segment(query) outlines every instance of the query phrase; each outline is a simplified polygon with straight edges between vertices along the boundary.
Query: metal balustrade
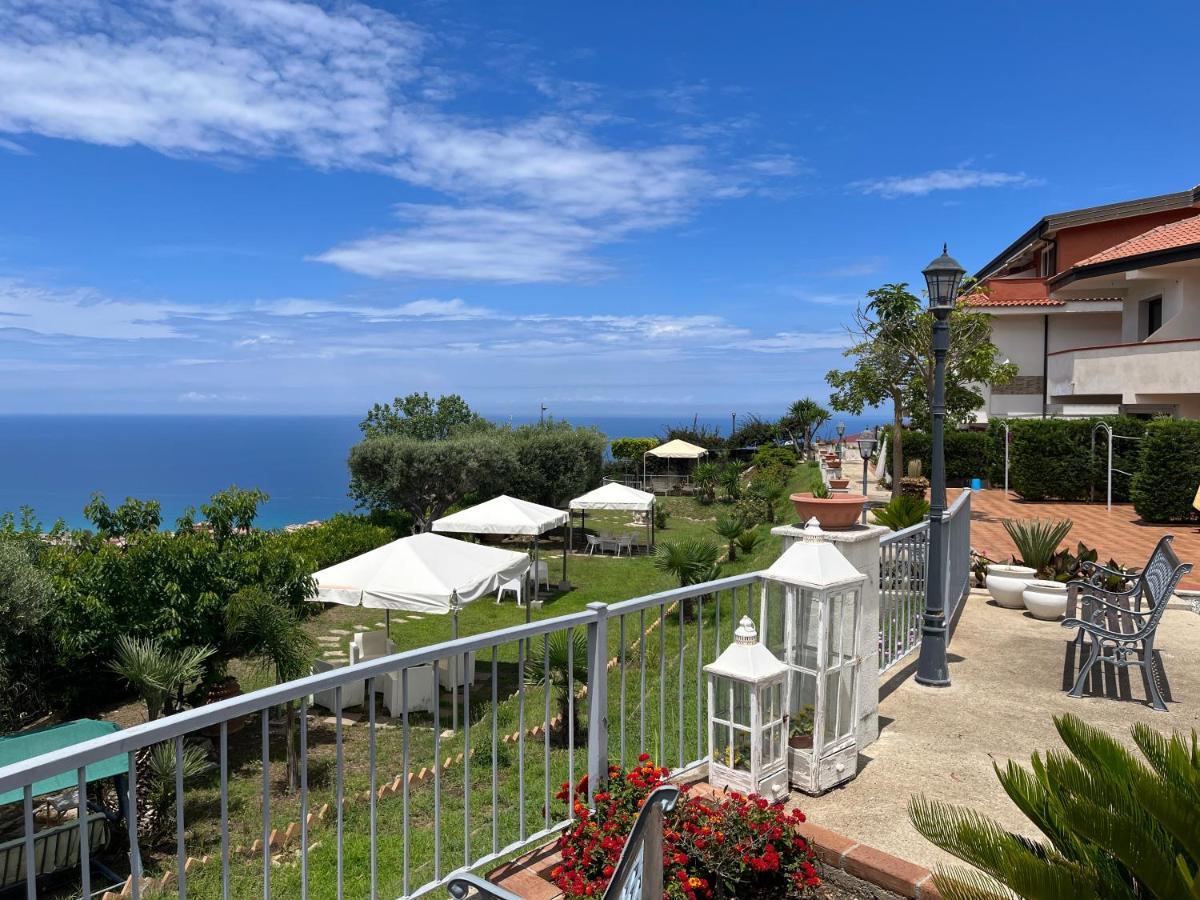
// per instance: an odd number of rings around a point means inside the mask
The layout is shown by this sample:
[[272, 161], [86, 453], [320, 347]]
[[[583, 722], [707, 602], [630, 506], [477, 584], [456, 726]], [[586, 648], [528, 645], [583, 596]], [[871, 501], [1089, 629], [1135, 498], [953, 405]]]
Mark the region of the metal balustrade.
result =
[[[573, 810], [555, 797], [561, 785], [589, 775], [589, 796], [613, 762], [628, 768], [643, 752], [678, 775], [706, 762], [707, 695], [703, 670], [731, 641], [740, 615], [749, 615], [761, 629], [759, 573], [750, 573], [610, 604], [592, 603], [584, 611], [466, 637], [327, 671], [173, 715], [0, 769], [0, 793], [22, 791], [28, 899], [37, 897], [33, 784], [70, 771], [86, 786], [86, 766], [121, 754], [127, 758], [125, 849], [130, 897], [166, 888], [182, 897], [418, 897], [439, 890], [454, 874], [478, 870], [548, 839], [572, 821]], [[927, 525], [886, 537], [881, 565], [881, 672], [916, 647], [924, 584]], [[163, 745], [177, 761], [164, 810], [175, 817], [173, 847], [149, 844], [138, 831], [148, 750]], [[948, 510], [950, 584], [964, 589], [969, 572], [969, 492]], [[280, 766], [288, 758], [287, 708], [297, 711], [293, 741], [299, 783], [294, 793], [279, 790]], [[192, 743], [208, 749], [213, 773], [185, 781], [181, 761]], [[418, 678], [430, 678], [456, 686], [452, 700], [435, 687], [428, 712], [411, 703]], [[81, 851], [79, 883], [84, 894], [110, 887], [89, 881], [87, 851]], [[345, 700], [365, 693], [363, 713], [351, 718]], [[329, 715], [316, 713], [318, 697], [330, 704]], [[398, 696], [400, 708], [383, 709], [384, 687], [389, 704]], [[87, 816], [79, 816], [82, 848]]]
[[[881, 541], [880, 580], [879, 668], [881, 674], [891, 669], [921, 644], [921, 622], [925, 605], [929, 522], [921, 523], [885, 536]], [[943, 525], [948, 550], [944, 607], [946, 619], [952, 621], [969, 589], [971, 492], [965, 488], [944, 514]]]

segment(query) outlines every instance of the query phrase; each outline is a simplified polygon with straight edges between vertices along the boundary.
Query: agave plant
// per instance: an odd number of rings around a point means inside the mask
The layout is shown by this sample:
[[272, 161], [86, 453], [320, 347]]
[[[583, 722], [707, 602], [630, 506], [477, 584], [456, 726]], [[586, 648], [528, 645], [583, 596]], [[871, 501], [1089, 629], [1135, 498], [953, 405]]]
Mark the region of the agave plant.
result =
[[746, 522], [740, 515], [721, 513], [717, 518], [713, 526], [713, 531], [727, 542], [728, 548], [728, 561], [733, 562], [736, 558], [736, 541], [746, 529]]
[[[576, 691], [587, 683], [588, 676], [587, 657], [588, 646], [586, 632], [580, 628], [569, 631], [557, 631], [542, 639], [531, 639], [528, 658], [525, 669], [525, 684], [529, 686], [544, 687], [554, 693], [563, 725], [558, 740], [566, 744], [567, 729], [571, 719], [571, 692], [572, 682]], [[576, 746], [586, 742], [586, 732], [582, 729], [577, 708], [574, 719]]]
[[[173, 742], [164, 742], [152, 746], [142, 758], [142, 769], [138, 782], [139, 831], [153, 841], [170, 829], [173, 822], [175, 804], [176, 770], [176, 755]], [[185, 744], [180, 758], [182, 777], [185, 782], [208, 772], [213, 768], [204, 751], [196, 744]]]
[[1035, 519], [1023, 520], [1004, 519], [1003, 526], [1015, 544], [1023, 565], [1036, 569], [1039, 578], [1046, 578], [1051, 572], [1051, 564], [1058, 547], [1066, 538], [1074, 524], [1069, 518], [1059, 521]]
[[671, 574], [677, 578], [681, 588], [714, 579], [719, 575], [720, 567], [719, 561], [720, 547], [706, 540], [693, 538], [674, 542], [660, 542], [655, 546], [654, 563], [656, 569]]
[[1066, 898], [1183, 898], [1200, 896], [1200, 749], [1194, 729], [1189, 740], [1177, 732], [1170, 739], [1141, 723], [1132, 726], [1132, 738], [1143, 759], [1114, 739], [1070, 714], [1053, 719], [1068, 752], [1051, 751], [1043, 758], [1034, 752], [1030, 770], [1011, 762], [995, 771], [1006, 793], [1046, 838], [1040, 841], [1009, 832], [995, 821], [974, 811], [918, 797], [910, 801], [909, 814], [914, 825], [928, 840], [976, 868], [944, 867], [935, 872], [933, 882], [945, 900], [990, 900], [1015, 895], [1032, 900], [1060, 900]]
[[923, 521], [928, 514], [930, 505], [924, 498], [907, 495], [898, 495], [890, 500], [885, 506], [875, 509], [871, 512], [877, 523], [886, 526], [895, 532], [918, 524]]

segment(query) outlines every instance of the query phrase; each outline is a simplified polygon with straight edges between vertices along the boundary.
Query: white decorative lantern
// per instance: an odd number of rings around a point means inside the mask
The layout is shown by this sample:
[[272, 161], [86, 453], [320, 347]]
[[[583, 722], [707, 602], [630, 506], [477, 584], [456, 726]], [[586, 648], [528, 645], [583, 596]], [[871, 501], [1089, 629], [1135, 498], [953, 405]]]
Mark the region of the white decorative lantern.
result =
[[789, 673], [787, 695], [790, 729], [788, 753], [791, 785], [808, 793], [819, 794], [855, 776], [859, 749], [856, 738], [861, 654], [859, 643], [861, 598], [866, 576], [851, 565], [836, 546], [822, 539], [823, 534], [813, 519], [805, 529], [805, 538], [792, 545], [764, 574], [762, 619], [768, 647], [778, 647]]
[[715, 787], [757, 794], [774, 801], [788, 794], [788, 775], [786, 755], [787, 719], [785, 708], [785, 684], [788, 668], [760, 642], [752, 620], [743, 616], [735, 633], [735, 641], [712, 663], [704, 667], [708, 677], [710, 783]]

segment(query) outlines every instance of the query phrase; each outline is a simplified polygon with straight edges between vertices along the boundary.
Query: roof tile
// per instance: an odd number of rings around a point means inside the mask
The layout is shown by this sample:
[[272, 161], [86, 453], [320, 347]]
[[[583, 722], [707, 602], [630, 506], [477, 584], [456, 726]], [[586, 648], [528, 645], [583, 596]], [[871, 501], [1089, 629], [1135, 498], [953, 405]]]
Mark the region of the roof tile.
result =
[[1189, 218], [1159, 226], [1098, 253], [1075, 264], [1072, 268], [1078, 269], [1093, 265], [1187, 246], [1200, 243], [1200, 214]]

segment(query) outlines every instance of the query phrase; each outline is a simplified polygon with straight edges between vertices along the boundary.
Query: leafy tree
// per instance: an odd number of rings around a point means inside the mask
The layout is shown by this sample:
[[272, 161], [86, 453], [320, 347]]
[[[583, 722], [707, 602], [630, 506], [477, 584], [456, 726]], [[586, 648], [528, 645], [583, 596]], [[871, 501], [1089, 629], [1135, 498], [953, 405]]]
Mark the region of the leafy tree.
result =
[[[588, 649], [586, 633], [582, 628], [566, 631], [561, 630], [551, 633], [547, 639], [531, 639], [525, 670], [525, 685], [542, 687], [552, 692], [557, 703], [563, 726], [558, 740], [562, 746], [567, 744], [568, 727], [571, 720], [571, 684], [577, 692], [588, 681], [587, 653]], [[581, 725], [577, 707], [574, 719], [575, 730], [574, 739], [577, 746], [586, 743], [586, 734]]]
[[[318, 645], [303, 628], [300, 619], [293, 610], [260, 588], [250, 586], [232, 596], [226, 611], [230, 651], [253, 658], [272, 670], [276, 683], [281, 683], [308, 675]], [[296, 790], [297, 750], [294, 702], [286, 703], [287, 733], [287, 774], [289, 790]]]
[[787, 412], [778, 423], [779, 429], [789, 437], [796, 453], [811, 459], [816, 432], [830, 418], [830, 413], [816, 401], [810, 398], [803, 398], [792, 403]]
[[435, 402], [428, 394], [414, 392], [402, 398], [397, 396], [391, 404], [375, 404], [359, 426], [365, 437], [398, 436], [424, 441], [445, 440], [468, 429], [489, 428], [487, 421], [473, 411], [459, 394], [442, 395]]
[[694, 538], [671, 542], [660, 542], [655, 546], [654, 566], [658, 570], [672, 575], [677, 578], [681, 587], [685, 587], [718, 578], [720, 569], [720, 547], [706, 540]]
[[671, 440], [681, 440], [711, 451], [723, 448], [726, 444], [725, 439], [721, 437], [719, 430], [712, 426], [699, 424], [697, 416], [690, 427], [668, 427], [665, 431], [664, 443]]
[[5, 624], [0, 630], [0, 732], [15, 730], [27, 719], [45, 708], [46, 673], [52, 654], [49, 626], [51, 615], [52, 585], [47, 575], [38, 569], [22, 541], [15, 539], [0, 539], [0, 620]]
[[[893, 417], [891, 457], [893, 496], [897, 494], [903, 473], [903, 419], [911, 414], [914, 422], [928, 422], [928, 399], [932, 391], [933, 369], [932, 336], [933, 317], [905, 283], [891, 283], [867, 292], [868, 303], [856, 311], [850, 333], [854, 342], [843, 354], [856, 360], [852, 369], [831, 371], [825, 376], [832, 389], [832, 406], [841, 411], [860, 415], [865, 408], [891, 403]], [[950, 315], [952, 341], [946, 362], [946, 389], [949, 422], [963, 419], [982, 403], [982, 397], [971, 389], [972, 383], [1003, 383], [1015, 374], [1015, 366], [999, 363], [999, 353], [990, 340], [990, 316], [967, 307], [962, 301]]]
[[736, 541], [746, 529], [746, 524], [740, 515], [723, 513], [717, 516], [712, 530], [727, 543], [728, 560], [732, 562], [736, 560]]
[[110, 663], [111, 669], [125, 679], [146, 704], [148, 720], [153, 721], [162, 715], [169, 716], [181, 710], [184, 695], [200, 683], [205, 671], [205, 663], [215, 652], [212, 647], [204, 646], [169, 649], [153, 638], [140, 639], [122, 635], [116, 641], [116, 659]]
[[930, 841], [974, 867], [940, 868], [932, 878], [940, 895], [948, 900], [993, 900], [1014, 895], [1032, 900], [1059, 900], [1063, 898], [1182, 898], [1200, 895], [1200, 754], [1194, 729], [1188, 741], [1180, 732], [1168, 738], [1140, 722], [1130, 729], [1142, 759], [1111, 737], [1070, 715], [1055, 717], [1054, 724], [1068, 752], [1034, 753], [1029, 770], [1010, 760], [1005, 768], [995, 767], [1001, 785], [1013, 802], [1044, 836], [1042, 841], [1007, 831], [1001, 824], [972, 810], [922, 798], [913, 798], [908, 811], [915, 827]]
[[391, 528], [375, 523], [368, 517], [339, 513], [321, 523], [278, 535], [275, 539], [302, 558], [307, 569], [314, 572], [367, 552], [391, 541], [401, 536]]
[[611, 455], [616, 459], [625, 460], [632, 462], [641, 462], [645, 453], [659, 445], [659, 439], [651, 437], [624, 437], [612, 440], [610, 446]]
[[749, 446], [762, 447], [773, 445], [779, 436], [780, 430], [778, 423], [767, 421], [756, 415], [751, 414], [745, 417], [743, 422], [729, 437], [726, 443], [731, 450]]
[[553, 507], [563, 507], [573, 498], [599, 485], [606, 439], [598, 430], [588, 427], [574, 427], [564, 421], [548, 421], [542, 424], [519, 427], [511, 431], [498, 431], [499, 439], [512, 445], [517, 463], [507, 488], [496, 485], [523, 499]]
[[101, 493], [97, 492], [92, 494], [91, 500], [83, 510], [85, 517], [93, 524], [100, 535], [105, 538], [120, 538], [135, 533], [156, 531], [161, 526], [161, 507], [158, 501], [142, 501], [129, 497], [115, 510], [110, 508]]
[[513, 481], [518, 465], [513, 445], [490, 434], [428, 441], [394, 435], [370, 437], [353, 447], [350, 454], [351, 495], [369, 509], [401, 508], [412, 517], [414, 533], [428, 531], [434, 519], [439, 518], [453, 505], [475, 492], [486, 492], [490, 496], [501, 492]]

